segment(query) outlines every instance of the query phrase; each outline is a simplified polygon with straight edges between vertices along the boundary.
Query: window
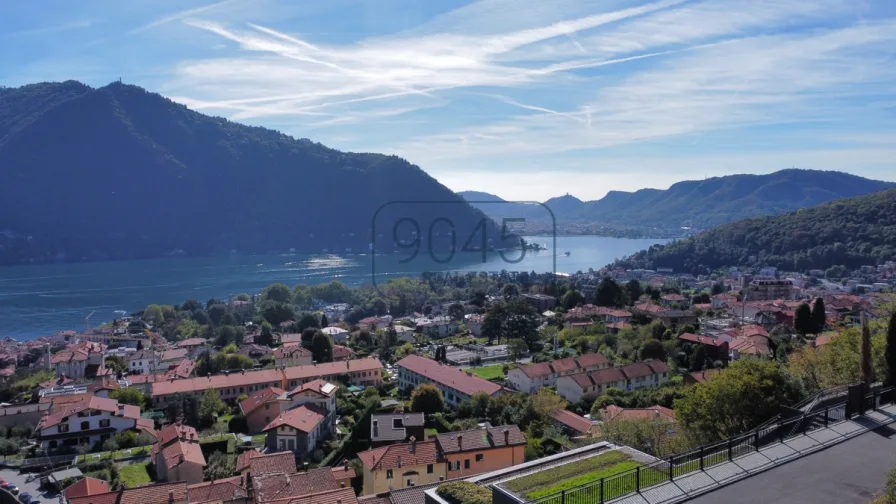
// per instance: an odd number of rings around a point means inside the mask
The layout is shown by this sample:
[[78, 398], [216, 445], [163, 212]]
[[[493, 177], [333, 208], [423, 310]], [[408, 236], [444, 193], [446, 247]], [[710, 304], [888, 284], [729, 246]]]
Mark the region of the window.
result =
[[103, 413], [99, 410], [92, 410], [90, 414], [90, 416], [98, 416], [102, 414]]
[[464, 462], [464, 469], [469, 469], [470, 467], [470, 461], [469, 459], [465, 459]]
[[102, 428], [109, 427], [110, 425], [110, 419], [101, 419], [99, 422], [99, 426]]
[[269, 404], [265, 404], [265, 409], [268, 410], [270, 409], [270, 405]]
[[475, 457], [476, 462], [482, 462], [484, 459], [484, 454], [477, 454]]
[[428, 464], [427, 467], [427, 474], [431, 474], [434, 472], [434, 468], [433, 464]]
[[265, 419], [266, 423], [270, 423], [270, 417], [268, 416], [269, 417], [265, 417]]
[[69, 425], [66, 423], [62, 423], [64, 424], [59, 424], [58, 429], [59, 432], [62, 433], [69, 432]]
[[387, 469], [386, 474], [386, 479], [393, 479], [393, 470], [391, 469]]

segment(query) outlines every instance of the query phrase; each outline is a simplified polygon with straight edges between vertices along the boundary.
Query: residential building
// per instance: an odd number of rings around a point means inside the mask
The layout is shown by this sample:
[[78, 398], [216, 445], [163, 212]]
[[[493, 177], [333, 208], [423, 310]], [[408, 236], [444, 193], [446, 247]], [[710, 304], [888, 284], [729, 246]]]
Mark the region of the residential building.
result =
[[333, 361], [345, 361], [353, 359], [356, 355], [354, 351], [349, 348], [349, 347], [341, 345], [333, 345]]
[[694, 385], [700, 383], [705, 383], [712, 378], [720, 373], [722, 369], [709, 369], [705, 370], [692, 372], [684, 376], [684, 383], [690, 385]]
[[396, 334], [396, 338], [400, 341], [408, 343], [415, 343], [415, 329], [402, 325], [393, 325]]
[[163, 366], [159, 357], [156, 353], [150, 350], [142, 350], [132, 353], [128, 358], [128, 370], [129, 374], [154, 374], [162, 372], [168, 366]]
[[755, 301], [758, 300], [772, 300], [781, 299], [788, 300], [793, 298], [794, 287], [792, 281], [784, 279], [766, 278], [756, 278], [744, 287], [743, 294], [747, 300]]
[[124, 488], [109, 492], [69, 498], [68, 504], [188, 504], [187, 488], [188, 484], [185, 480], [175, 482], [149, 484], [132, 488]]
[[649, 360], [618, 367], [612, 367], [599, 370], [560, 377], [556, 384], [558, 394], [571, 402], [578, 402], [584, 395], [600, 395], [610, 388], [618, 388], [624, 390], [635, 390], [643, 388], [654, 388], [664, 383], [670, 379], [668, 366], [662, 361]]
[[159, 431], [152, 449], [152, 457], [157, 479], [161, 481], [176, 481], [191, 484], [201, 483], [204, 478], [205, 459], [199, 444], [198, 436], [195, 429], [178, 421]]
[[312, 353], [299, 344], [290, 344], [277, 348], [273, 352], [273, 356], [277, 367], [287, 367], [312, 365]]
[[265, 427], [275, 418], [288, 408], [285, 400], [280, 399], [286, 394], [282, 389], [275, 387], [270, 387], [259, 391], [253, 392], [248, 398], [241, 401], [239, 405], [242, 413], [246, 420], [249, 434], [256, 434], [262, 432]]
[[457, 322], [453, 321], [448, 315], [436, 316], [429, 318], [419, 318], [415, 320], [416, 330], [431, 338], [443, 338], [455, 334], [457, 330], [458, 326]]
[[670, 307], [678, 305], [682, 305], [688, 301], [685, 297], [679, 294], [672, 293], [666, 294], [661, 297], [660, 300], [661, 305], [665, 307]]
[[292, 453], [285, 451], [266, 454], [259, 454], [249, 459], [249, 475], [259, 477], [263, 475], [274, 474], [294, 474], [296, 471], [296, 460]]
[[484, 320], [484, 315], [480, 314], [467, 314], [464, 318], [464, 322], [467, 328], [472, 335], [477, 338], [481, 336], [481, 330], [482, 324]]
[[248, 430], [250, 434], [262, 432], [277, 417], [282, 413], [304, 404], [315, 406], [316, 410], [324, 414], [327, 434], [335, 430], [335, 416], [336, 406], [335, 397], [338, 386], [322, 380], [315, 380], [299, 386], [292, 391], [287, 393], [281, 389], [273, 387], [256, 392], [251, 396], [240, 403], [240, 408], [247, 421]]
[[256, 504], [276, 503], [281, 504], [355, 504], [357, 501], [352, 488], [341, 488], [330, 467], [323, 467], [303, 472], [284, 473], [280, 472], [253, 472], [252, 485]]
[[50, 363], [54, 368], [57, 376], [65, 376], [75, 380], [86, 378], [93, 378], [107, 374], [104, 364], [105, 345], [93, 342], [85, 342], [72, 345], [54, 354], [51, 358]]
[[120, 404], [116, 400], [85, 394], [74, 401], [52, 406], [50, 413], [42, 417], [35, 429], [35, 439], [44, 450], [54, 450], [62, 446], [70, 446], [87, 445], [92, 447], [117, 433], [129, 430], [155, 435], [152, 420], [140, 418], [140, 407], [130, 405]]
[[556, 299], [555, 297], [543, 294], [523, 294], [522, 296], [530, 306], [536, 309], [536, 311], [540, 313], [553, 308], [556, 304]]
[[190, 350], [186, 348], [173, 348], [175, 349], [164, 350], [158, 354], [159, 361], [165, 366], [182, 361], [190, 356]]
[[670, 308], [648, 302], [637, 304], [633, 307], [633, 312], [641, 314], [652, 320], [660, 320], [665, 326], [670, 327], [681, 324], [689, 324], [697, 322], [697, 317], [693, 312]]
[[437, 440], [441, 453], [447, 466], [447, 479], [470, 476], [513, 466], [524, 462], [527, 439], [516, 425], [505, 426], [439, 434]]
[[597, 430], [591, 420], [590, 420], [565, 409], [559, 409], [549, 413], [554, 424], [561, 428], [567, 434], [573, 439], [580, 438], [590, 437], [595, 434]]
[[272, 420], [263, 430], [266, 436], [266, 446], [269, 451], [290, 451], [300, 460], [304, 460], [329, 433], [326, 418], [326, 412], [311, 405], [302, 405], [282, 413]]
[[329, 336], [336, 343], [345, 343], [348, 341], [350, 333], [346, 330], [339, 327], [330, 326], [324, 328], [320, 330]]
[[332, 475], [335, 480], [337, 485], [341, 488], [352, 488], [351, 480], [357, 476], [356, 472], [351, 468], [349, 466], [349, 462], [346, 458], [342, 466], [336, 466], [331, 468]]
[[706, 350], [706, 356], [713, 360], [718, 360], [723, 362], [727, 362], [729, 357], [729, 344], [724, 339], [698, 335], [690, 333], [683, 333], [678, 337], [679, 341], [684, 341], [698, 345], [704, 346]]
[[437, 441], [413, 441], [406, 443], [388, 445], [358, 453], [363, 467], [363, 495], [371, 495], [393, 490], [433, 483], [446, 479], [447, 465], [441, 460]]
[[109, 486], [107, 482], [100, 479], [89, 477], [85, 477], [65, 488], [62, 492], [66, 499], [70, 499], [78, 497], [86, 497], [109, 492]]
[[388, 413], [384, 414], [375, 414], [371, 416], [371, 447], [375, 448], [381, 446], [409, 441], [411, 437], [421, 441], [425, 439], [424, 417], [423, 413]]
[[409, 355], [396, 363], [399, 387], [403, 391], [408, 392], [422, 383], [431, 383], [440, 389], [447, 404], [454, 406], [480, 392], [493, 396], [497, 395], [504, 388], [499, 385], [427, 358], [415, 355]]
[[290, 367], [284, 369], [246, 370], [236, 373], [225, 373], [213, 376], [182, 379], [172, 379], [151, 384], [153, 402], [158, 406], [163, 406], [177, 394], [201, 394], [208, 388], [215, 389], [224, 400], [234, 400], [244, 394], [248, 395], [269, 387], [291, 390], [300, 385], [319, 378], [334, 383], [345, 377], [349, 384], [361, 386], [376, 386], [382, 383], [382, 364], [375, 358], [368, 357], [363, 359]]
[[240, 475], [222, 479], [194, 484], [188, 486], [188, 492], [189, 502], [194, 503], [226, 502], [229, 504], [248, 504], [250, 501], [245, 483]]
[[189, 338], [177, 342], [175, 345], [178, 348], [184, 348], [188, 350], [195, 350], [202, 347], [207, 343], [206, 339], [202, 338]]
[[358, 328], [365, 328], [375, 330], [384, 329], [388, 327], [392, 322], [392, 317], [389, 315], [384, 315], [386, 316], [378, 317], [374, 316], [365, 318], [358, 322]]
[[571, 357], [545, 362], [524, 365], [509, 371], [507, 375], [507, 383], [515, 390], [528, 393], [534, 393], [540, 388], [554, 385], [559, 377], [607, 368], [612, 365], [602, 354], [593, 353], [575, 357]]

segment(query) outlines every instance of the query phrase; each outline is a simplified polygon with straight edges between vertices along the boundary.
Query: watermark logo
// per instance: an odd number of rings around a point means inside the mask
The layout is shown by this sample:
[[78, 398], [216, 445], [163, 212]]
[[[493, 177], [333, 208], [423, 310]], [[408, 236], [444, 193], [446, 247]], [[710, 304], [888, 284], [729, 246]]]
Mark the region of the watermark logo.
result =
[[392, 278], [430, 273], [499, 271], [504, 270], [531, 271], [556, 273], [556, 220], [550, 209], [542, 203], [525, 201], [419, 201], [407, 200], [389, 202], [378, 208], [373, 217], [370, 248], [373, 286], [378, 290]]

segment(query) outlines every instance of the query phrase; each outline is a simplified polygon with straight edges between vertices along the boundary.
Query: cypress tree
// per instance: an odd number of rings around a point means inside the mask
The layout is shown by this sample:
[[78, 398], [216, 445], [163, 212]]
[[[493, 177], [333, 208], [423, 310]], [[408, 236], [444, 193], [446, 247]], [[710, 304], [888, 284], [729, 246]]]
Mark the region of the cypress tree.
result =
[[826, 323], [826, 314], [825, 305], [823, 299], [819, 297], [815, 301], [814, 305], [811, 312], [812, 325], [814, 326], [814, 333], [817, 334], [824, 330]]
[[873, 380], [873, 370], [871, 362], [871, 342], [870, 331], [863, 312], [862, 319], [861, 356], [861, 377], [866, 386], [870, 386]]

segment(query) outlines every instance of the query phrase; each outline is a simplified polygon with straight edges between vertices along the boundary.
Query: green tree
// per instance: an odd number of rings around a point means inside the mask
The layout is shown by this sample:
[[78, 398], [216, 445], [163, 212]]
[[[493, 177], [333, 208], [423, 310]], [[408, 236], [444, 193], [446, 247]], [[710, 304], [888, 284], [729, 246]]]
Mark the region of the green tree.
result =
[[262, 317], [272, 325], [279, 325], [284, 322], [294, 320], [295, 314], [291, 304], [270, 301], [266, 301], [262, 304], [261, 311]]
[[137, 434], [133, 431], [128, 430], [117, 433], [114, 437], [116, 443], [120, 449], [125, 449], [132, 448], [137, 446]]
[[896, 504], [896, 466], [887, 473], [887, 479], [885, 487], [886, 504]]
[[861, 322], [862, 328], [861, 327], [862, 333], [860, 351], [861, 358], [860, 363], [861, 377], [863, 382], [869, 387], [873, 382], [874, 371], [872, 365], [872, 354], [870, 329], [863, 313]]
[[293, 290], [293, 303], [300, 308], [304, 309], [306, 308], [310, 308], [312, 304], [312, 293], [310, 288], [305, 284], [297, 284]]
[[313, 327], [306, 327], [301, 333], [301, 343], [303, 347], [307, 349], [311, 349], [314, 337], [321, 332], [320, 329]]
[[150, 323], [154, 325], [158, 325], [164, 323], [164, 317], [162, 309], [159, 305], [155, 304], [149, 304], [145, 309], [142, 317], [145, 321]]
[[213, 481], [229, 477], [233, 475], [235, 470], [232, 456], [231, 456], [220, 451], [214, 451], [209, 457], [207, 461], [207, 465], [204, 471], [204, 475], [207, 480]]
[[693, 440], [702, 444], [723, 439], [748, 431], [777, 414], [781, 405], [795, 404], [801, 397], [801, 388], [788, 372], [776, 362], [752, 360], [738, 360], [707, 382], [688, 388], [683, 397], [674, 401], [674, 408], [678, 420]]
[[414, 389], [411, 395], [411, 411], [416, 412], [421, 412], [428, 415], [442, 412], [445, 407], [444, 399], [440, 390], [432, 384], [421, 384]]
[[201, 424], [207, 427], [212, 425], [216, 421], [217, 415], [226, 409], [226, 405], [220, 397], [217, 391], [212, 388], [208, 388], [204, 393], [200, 402], [198, 416]]
[[518, 360], [526, 355], [528, 351], [528, 347], [525, 341], [519, 338], [515, 338], [507, 341], [507, 345], [508, 355], [511, 360], [514, 361]]
[[448, 313], [449, 317], [453, 320], [461, 320], [464, 318], [465, 312], [464, 306], [460, 303], [452, 303], [448, 309]]
[[320, 321], [316, 315], [312, 313], [305, 313], [299, 320], [297, 324], [298, 326], [298, 330], [301, 332], [308, 328], [320, 329], [321, 327]]
[[206, 310], [209, 318], [215, 326], [221, 325], [221, 322], [224, 316], [227, 315], [227, 306], [221, 303], [217, 303], [212, 305]]
[[493, 305], [485, 315], [480, 331], [482, 336], [487, 338], [488, 342], [491, 345], [496, 339], [499, 344], [502, 332], [502, 322], [506, 315], [505, 313], [503, 304], [499, 303]]
[[321, 328], [326, 328], [329, 326], [329, 322], [327, 317], [326, 314], [322, 314], [321, 317], [320, 324]]
[[804, 335], [814, 333], [814, 322], [813, 324], [811, 309], [807, 303], [801, 303], [795, 311], [794, 320], [794, 328], [799, 334]]
[[642, 287], [640, 281], [633, 279], [626, 283], [626, 293], [631, 304], [637, 303], [637, 301], [643, 293]]
[[234, 299], [238, 301], [246, 302], [251, 301], [251, 297], [249, 294], [245, 293], [240, 293], [242, 294], [238, 294]]
[[653, 339], [647, 339], [641, 346], [639, 353], [640, 360], [653, 359], [665, 361], [667, 357], [665, 348], [659, 340]]
[[261, 297], [263, 301], [272, 301], [278, 303], [291, 303], [293, 298], [292, 292], [287, 286], [281, 283], [275, 283], [266, 287], [263, 291]]
[[512, 283], [507, 283], [502, 288], [502, 296], [506, 299], [515, 297], [519, 295], [519, 289], [517, 285]]
[[128, 371], [128, 366], [124, 359], [120, 356], [116, 355], [111, 355], [113, 356], [106, 357], [105, 362], [106, 367], [110, 369], [116, 373], [124, 373]]
[[312, 357], [315, 362], [320, 363], [333, 362], [333, 343], [329, 336], [318, 329], [312, 339]]
[[698, 344], [691, 355], [690, 362], [690, 371], [699, 371], [704, 369], [706, 360], [706, 350], [704, 345]]
[[259, 333], [255, 338], [255, 343], [264, 346], [273, 346], [273, 333], [271, 324], [265, 320], [261, 324], [261, 329]]
[[122, 389], [115, 390], [110, 393], [110, 397], [117, 400], [121, 404], [133, 405], [138, 407], [144, 409], [146, 405], [146, 399], [143, 393], [138, 388], [124, 388]]
[[623, 292], [617, 282], [611, 278], [607, 277], [604, 277], [599, 284], [595, 292], [595, 304], [599, 306], [612, 307], [617, 307], [622, 305], [623, 301]]
[[811, 311], [811, 316], [813, 328], [813, 333], [816, 334], [823, 332], [826, 324], [826, 311], [823, 299], [819, 297], [816, 299]]
[[896, 386], [896, 311], [891, 315], [887, 329], [885, 353], [885, 362], [887, 366], [887, 383], [891, 386]]
[[585, 299], [581, 292], [575, 289], [571, 289], [564, 294], [560, 299], [560, 304], [565, 310], [569, 310], [581, 304], [585, 304]]

